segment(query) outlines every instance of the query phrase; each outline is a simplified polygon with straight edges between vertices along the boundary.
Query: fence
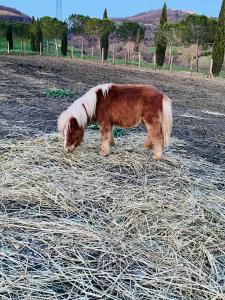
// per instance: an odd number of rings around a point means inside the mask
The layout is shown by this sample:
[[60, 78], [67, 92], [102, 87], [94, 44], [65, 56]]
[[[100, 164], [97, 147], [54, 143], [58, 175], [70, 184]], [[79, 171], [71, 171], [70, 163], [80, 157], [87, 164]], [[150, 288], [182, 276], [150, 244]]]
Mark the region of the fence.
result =
[[[136, 52], [131, 53], [130, 49], [123, 49], [120, 53], [116, 52], [114, 44], [109, 48], [107, 60], [104, 60], [104, 49], [99, 50], [99, 49], [93, 46], [91, 47], [85, 47], [83, 45], [79, 48], [72, 44], [71, 43], [68, 47], [67, 57], [74, 59], [78, 59], [96, 62], [102, 62], [111, 64], [130, 65], [142, 68], [149, 68], [154, 70], [158, 69], [162, 70], [166, 70], [170, 72], [175, 72], [182, 71], [189, 72], [191, 77], [196, 72], [195, 68], [196, 62], [196, 58], [192, 56], [192, 57], [186, 60], [185, 64], [177, 63], [177, 57], [171, 53], [171, 49], [167, 54], [164, 66], [159, 68], [156, 64], [156, 56], [155, 52], [152, 53], [144, 51]], [[10, 49], [8, 42], [2, 43], [0, 40], [0, 53], [5, 54], [16, 54], [31, 55], [50, 56], [61, 57], [61, 47], [60, 43], [56, 40], [50, 42], [46, 41], [40, 44], [39, 52], [35, 52], [31, 51], [29, 41], [16, 41], [15, 46], [13, 50]], [[212, 78], [212, 67], [213, 61], [208, 55], [204, 68], [199, 68], [200, 73], [202, 73], [208, 76], [208, 78]], [[221, 77], [225, 77], [225, 71], [224, 66], [221, 73]]]

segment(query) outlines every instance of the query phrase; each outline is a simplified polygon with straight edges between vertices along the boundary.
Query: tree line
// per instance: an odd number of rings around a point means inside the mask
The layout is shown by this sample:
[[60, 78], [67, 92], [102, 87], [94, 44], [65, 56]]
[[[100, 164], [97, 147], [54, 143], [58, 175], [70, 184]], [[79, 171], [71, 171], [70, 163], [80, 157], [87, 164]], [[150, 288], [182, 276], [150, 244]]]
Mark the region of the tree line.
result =
[[130, 21], [119, 23], [114, 22], [108, 18], [108, 13], [106, 8], [103, 14], [103, 19], [96, 18], [92, 18], [78, 14], [74, 14], [69, 17], [68, 21], [69, 29], [77, 36], [81, 38], [81, 44], [83, 44], [83, 39], [85, 38], [92, 37], [96, 38], [98, 42], [99, 52], [104, 55], [103, 57], [105, 61], [108, 58], [109, 40], [110, 35], [123, 41], [128, 41], [134, 43], [137, 51], [138, 51], [140, 42], [144, 40], [145, 32], [144, 27], [139, 24], [135, 22]]
[[21, 45], [23, 45], [23, 41], [29, 39], [30, 41], [31, 50], [35, 52], [40, 52], [40, 50], [43, 50], [43, 39], [47, 40], [47, 52], [49, 48], [49, 41], [53, 39], [57, 40], [61, 40], [61, 49], [62, 55], [67, 55], [67, 41], [68, 29], [67, 22], [62, 22], [55, 18], [47, 17], [40, 18], [36, 20], [33, 16], [31, 24], [19, 23], [0, 23], [0, 37], [5, 37], [8, 44], [10, 50], [14, 50], [14, 36], [19, 37], [21, 41]]
[[171, 52], [172, 46], [187, 45], [185, 46], [195, 45], [195, 53], [192, 58], [195, 58], [196, 64], [196, 69], [198, 72], [199, 64], [199, 59], [200, 55], [199, 50], [200, 45], [205, 50], [209, 45], [213, 47], [212, 54], [213, 63], [212, 72], [214, 75], [218, 76], [222, 68], [224, 62], [225, 46], [225, 0], [223, 0], [220, 12], [219, 19], [215, 18], [209, 18], [203, 15], [189, 14], [183, 21], [172, 24], [167, 23], [167, 7], [165, 2], [163, 7], [160, 20], [160, 24], [155, 34], [156, 54], [156, 61], [158, 66], [163, 66], [165, 59], [166, 48], [169, 47]]
[[67, 52], [68, 45], [67, 41], [68, 33], [72, 33], [81, 38], [81, 44], [83, 44], [83, 38], [92, 37], [96, 38], [98, 41], [99, 49], [100, 53], [104, 52], [104, 60], [108, 58], [109, 38], [110, 34], [115, 34], [116, 37], [134, 42], [137, 49], [139, 44], [144, 38], [144, 28], [136, 22], [126, 22], [119, 24], [114, 22], [108, 18], [107, 8], [105, 10], [102, 19], [96, 18], [92, 18], [78, 14], [73, 14], [68, 18], [67, 22], [62, 22], [55, 18], [52, 18], [47, 16], [36, 20], [33, 17], [31, 24], [19, 23], [0, 23], [0, 37], [4, 35], [11, 51], [14, 48], [13, 41], [14, 36], [21, 38], [21, 45], [23, 40], [30, 39], [31, 51], [40, 52], [43, 48], [43, 40], [45, 40], [47, 44], [47, 51], [49, 51], [49, 42], [55, 39], [55, 44], [59, 40], [61, 40], [61, 54], [65, 56]]
[[[78, 14], [73, 14], [68, 18], [67, 22], [63, 22], [55, 18], [45, 17], [35, 20], [33, 17], [31, 24], [17, 23], [0, 23], [0, 37], [4, 35], [10, 49], [13, 49], [13, 35], [20, 37], [22, 46], [24, 40], [29, 38], [32, 51], [39, 52], [43, 49], [43, 39], [47, 44], [47, 52], [49, 52], [49, 44], [54, 39], [56, 47], [61, 39], [61, 55], [67, 55], [68, 39], [68, 33], [72, 33], [76, 36], [80, 38], [82, 49], [84, 42], [84, 38], [93, 38], [97, 40], [99, 51], [105, 61], [108, 57], [109, 41], [110, 37], [134, 44], [134, 51], [138, 52], [140, 42], [144, 40], [145, 34], [145, 28], [139, 24], [132, 21], [120, 22], [114, 22], [108, 18], [108, 13], [106, 8], [102, 18], [92, 18]], [[198, 72], [198, 67], [200, 54], [199, 47], [207, 49], [208, 45], [214, 46], [212, 54], [213, 60], [213, 71], [214, 75], [218, 75], [222, 67], [224, 60], [225, 38], [225, 0], [223, 0], [221, 9], [219, 19], [193, 14], [188, 15], [183, 21], [175, 23], [168, 23], [167, 16], [167, 8], [165, 2], [163, 7], [159, 25], [155, 33], [155, 43], [156, 49], [155, 53], [156, 59], [156, 64], [160, 67], [164, 65], [166, 50], [169, 49], [169, 60], [172, 60], [172, 50], [174, 46], [187, 45], [195, 45], [195, 53], [193, 56], [196, 62], [196, 69]]]

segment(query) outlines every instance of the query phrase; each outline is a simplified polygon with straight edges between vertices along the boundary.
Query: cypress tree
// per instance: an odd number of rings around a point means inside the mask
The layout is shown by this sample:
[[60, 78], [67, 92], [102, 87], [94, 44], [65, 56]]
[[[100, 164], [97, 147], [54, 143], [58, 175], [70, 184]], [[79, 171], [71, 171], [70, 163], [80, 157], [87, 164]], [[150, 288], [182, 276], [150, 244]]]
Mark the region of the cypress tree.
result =
[[108, 19], [108, 15], [106, 7], [103, 14], [103, 19]]
[[13, 38], [12, 27], [11, 25], [7, 25], [6, 32], [6, 40], [9, 44], [9, 49], [12, 50], [13, 48]]
[[68, 55], [67, 54], [68, 42], [67, 38], [68, 30], [67, 32], [67, 28], [65, 25], [65, 30], [64, 28], [62, 33], [61, 48], [61, 54], [64, 56]]
[[35, 46], [36, 52], [39, 52], [40, 50], [40, 43], [42, 43], [42, 51], [43, 49], [43, 38], [42, 31], [40, 25], [40, 21], [38, 20], [36, 21], [35, 32]]
[[36, 22], [34, 17], [32, 17], [32, 21], [30, 27], [30, 39], [31, 47], [31, 51], [36, 51], [35, 40], [35, 24]]
[[225, 48], [225, 0], [223, 0], [221, 9], [218, 22], [213, 49], [212, 55], [213, 61], [212, 73], [216, 76], [218, 76], [222, 68], [224, 60]]
[[[100, 42], [101, 46], [101, 50], [102, 52], [102, 48], [104, 52], [104, 60], [107, 60], [108, 56], [109, 42], [109, 33], [108, 33], [106, 28], [103, 28], [103, 32], [105, 30], [102, 35], [101, 38]], [[106, 7], [103, 14], [103, 20], [107, 20], [108, 19], [108, 15]], [[103, 21], [103, 25], [104, 27], [104, 23]]]
[[163, 30], [163, 26], [167, 23], [167, 7], [166, 3], [164, 3], [161, 15], [160, 21], [159, 32], [157, 33], [156, 34], [156, 62], [158, 66], [163, 66], [165, 60], [165, 56], [167, 44], [167, 42], [165, 38], [160, 37], [160, 30], [161, 31]]

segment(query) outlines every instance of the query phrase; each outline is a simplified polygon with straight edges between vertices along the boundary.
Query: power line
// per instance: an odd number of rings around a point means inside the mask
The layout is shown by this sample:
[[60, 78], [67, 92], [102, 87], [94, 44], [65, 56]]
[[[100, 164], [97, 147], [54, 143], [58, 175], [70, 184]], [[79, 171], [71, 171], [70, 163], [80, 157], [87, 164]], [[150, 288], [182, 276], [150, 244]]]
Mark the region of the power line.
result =
[[56, 18], [60, 20], [62, 20], [62, 0], [56, 0]]

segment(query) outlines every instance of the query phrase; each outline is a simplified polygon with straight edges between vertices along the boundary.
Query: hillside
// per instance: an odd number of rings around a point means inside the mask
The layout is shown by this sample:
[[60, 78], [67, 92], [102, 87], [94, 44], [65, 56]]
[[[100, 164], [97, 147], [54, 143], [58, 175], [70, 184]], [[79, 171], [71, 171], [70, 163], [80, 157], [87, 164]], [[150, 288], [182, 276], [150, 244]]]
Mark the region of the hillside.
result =
[[[113, 20], [117, 22], [132, 21], [138, 22], [139, 23], [143, 25], [146, 29], [146, 40], [151, 41], [154, 39], [154, 34], [155, 30], [159, 23], [161, 14], [161, 9], [156, 9], [158, 10], [151, 10], [147, 12], [143, 12], [130, 17], [122, 18], [114, 18]], [[183, 20], [187, 15], [192, 14], [194, 13], [190, 11], [177, 10], [169, 9], [167, 10], [168, 18], [168, 22], [172, 23], [173, 22], [177, 22]]]
[[17, 10], [16, 9], [7, 7], [0, 5], [0, 21], [7, 22], [20, 22], [29, 23], [31, 22], [31, 18], [28, 16]]

